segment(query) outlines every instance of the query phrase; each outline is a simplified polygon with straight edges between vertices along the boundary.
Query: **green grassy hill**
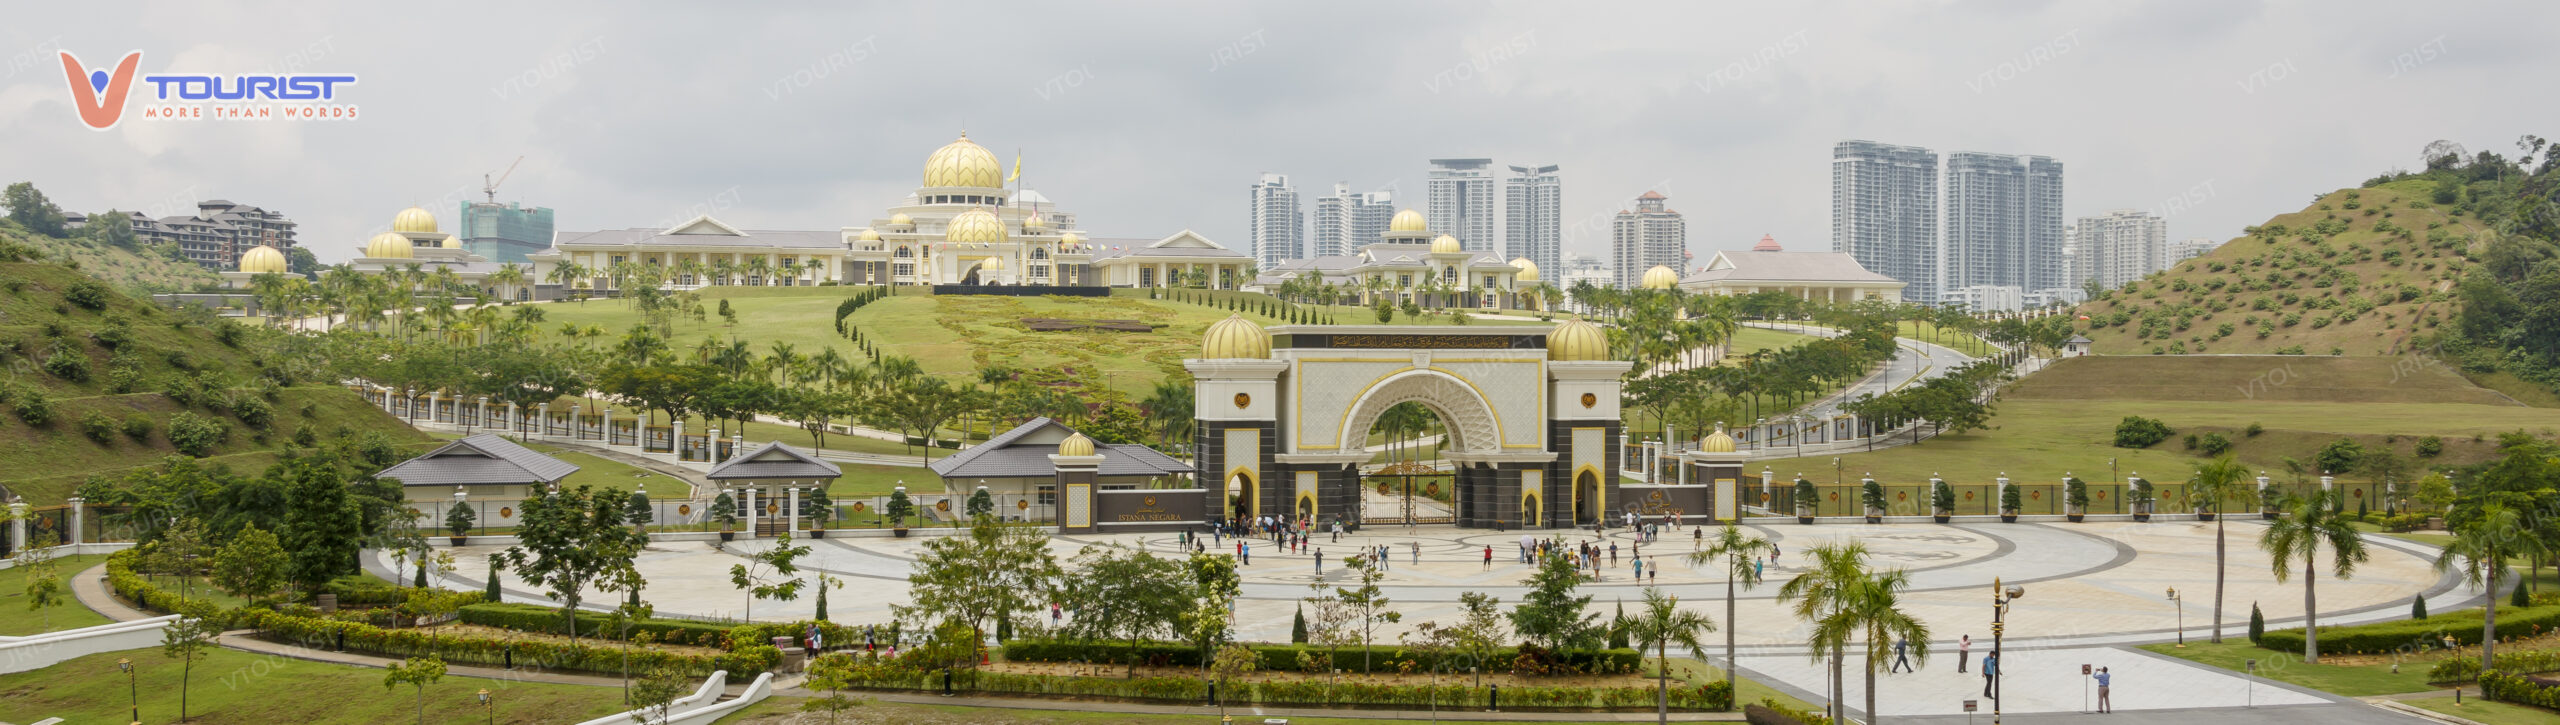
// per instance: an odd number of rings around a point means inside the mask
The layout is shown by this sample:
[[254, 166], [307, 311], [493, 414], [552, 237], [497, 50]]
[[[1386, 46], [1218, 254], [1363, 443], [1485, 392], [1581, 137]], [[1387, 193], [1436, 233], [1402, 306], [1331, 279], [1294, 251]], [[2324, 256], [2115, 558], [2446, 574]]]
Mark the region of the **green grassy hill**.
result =
[[341, 387], [315, 384], [278, 385], [296, 379], [290, 361], [269, 360], [254, 352], [257, 331], [205, 315], [168, 310], [119, 293], [97, 279], [58, 263], [0, 261], [0, 361], [11, 373], [0, 392], [0, 485], [38, 505], [59, 504], [81, 481], [92, 475], [114, 475], [179, 453], [170, 436], [182, 418], [218, 423], [224, 435], [196, 452], [241, 471], [260, 470], [299, 436], [320, 442], [340, 436], [382, 432], [399, 445], [429, 440]]
[[77, 236], [59, 239], [28, 233], [14, 224], [0, 223], [0, 240], [12, 241], [33, 248], [48, 259], [73, 263], [82, 271], [128, 293], [143, 294], [191, 291], [202, 285], [220, 285], [220, 276], [190, 261], [174, 258], [155, 249], [127, 249], [98, 243]]
[[[1913, 484], [1938, 473], [1954, 483], [1985, 483], [2004, 473], [2017, 480], [2051, 484], [2068, 472], [2093, 480], [2105, 476], [2112, 457], [2120, 469], [2158, 480], [2183, 480], [2206, 456], [2183, 445], [2187, 434], [2221, 433], [2232, 442], [2231, 452], [2247, 465], [2284, 479], [2283, 458], [2311, 461], [2319, 448], [2341, 437], [2354, 439], [2368, 451], [2388, 449], [2420, 466], [2459, 465], [2493, 458], [2499, 433], [2523, 430], [2550, 437], [2560, 423], [2549, 410], [2523, 406], [2438, 366], [2393, 370], [2394, 359], [2318, 357], [2252, 357], [2146, 356], [2068, 358], [2003, 390], [1992, 429], [1935, 437], [1917, 445], [1842, 456], [1841, 466], [1848, 480], [1870, 471], [1881, 481]], [[2160, 419], [2175, 431], [2169, 439], [2140, 450], [2112, 446], [2114, 426], [2128, 414]], [[1769, 461], [1766, 465], [1783, 478], [1800, 473], [1828, 483], [1830, 456]], [[2416, 455], [2419, 440], [2429, 435], [2440, 439], [2443, 450], [2430, 458]], [[2351, 470], [2341, 478], [2362, 481], [2367, 472]]]
[[2383, 355], [2401, 354], [2409, 337], [2455, 319], [2452, 290], [2482, 229], [2476, 220], [2454, 216], [2427, 201], [2427, 190], [2397, 183], [2328, 193], [2301, 211], [2278, 215], [2206, 255], [2186, 261], [2078, 306], [2078, 314], [2089, 316], [2085, 332], [2099, 354], [2265, 353]]

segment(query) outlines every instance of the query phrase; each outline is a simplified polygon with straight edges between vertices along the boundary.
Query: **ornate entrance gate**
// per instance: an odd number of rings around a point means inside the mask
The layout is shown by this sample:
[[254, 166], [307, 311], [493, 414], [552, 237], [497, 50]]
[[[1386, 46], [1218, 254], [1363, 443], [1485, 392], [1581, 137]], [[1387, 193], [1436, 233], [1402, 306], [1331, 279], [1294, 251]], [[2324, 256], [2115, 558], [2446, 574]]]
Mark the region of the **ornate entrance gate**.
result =
[[1246, 482], [1236, 516], [1305, 515], [1321, 524], [1337, 520], [1355, 524], [1364, 518], [1362, 464], [1368, 463], [1367, 433], [1386, 410], [1403, 402], [1422, 405], [1445, 422], [1447, 469], [1433, 469], [1447, 484], [1446, 516], [1398, 509], [1395, 518], [1443, 519], [1468, 528], [1570, 527], [1613, 510], [1618, 497], [1618, 462], [1608, 444], [1618, 437], [1620, 378], [1632, 364], [1608, 359], [1606, 335], [1596, 326], [1573, 320], [1555, 327], [1283, 326], [1267, 330], [1233, 315], [1208, 329], [1201, 358], [1184, 361], [1195, 378], [1198, 466], [1217, 480]]
[[[1452, 472], [1418, 462], [1407, 461], [1388, 465], [1363, 475], [1362, 486], [1377, 493], [1375, 498], [1369, 498], [1363, 508], [1372, 515], [1363, 517], [1373, 523], [1438, 524], [1454, 523], [1455, 517], [1449, 499], [1454, 493]], [[1392, 512], [1385, 516], [1375, 515], [1381, 509]]]

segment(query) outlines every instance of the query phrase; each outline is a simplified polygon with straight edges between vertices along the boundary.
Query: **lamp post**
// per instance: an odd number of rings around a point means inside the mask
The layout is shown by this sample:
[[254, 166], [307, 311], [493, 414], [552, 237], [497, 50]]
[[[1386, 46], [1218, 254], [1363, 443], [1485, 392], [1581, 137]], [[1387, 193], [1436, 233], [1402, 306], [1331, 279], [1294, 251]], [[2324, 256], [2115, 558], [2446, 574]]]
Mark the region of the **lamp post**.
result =
[[129, 699], [131, 706], [131, 722], [140, 722], [138, 703], [138, 688], [136, 684], [136, 669], [129, 658], [119, 658], [117, 665], [122, 672], [128, 675]]
[[494, 725], [494, 697], [490, 691], [484, 688], [477, 691], [477, 702], [483, 706], [490, 724]]
[[1991, 627], [1995, 639], [1991, 656], [1998, 661], [1997, 666], [1992, 672], [1992, 683], [1993, 725], [2000, 725], [2002, 716], [2001, 699], [2001, 682], [2010, 666], [2002, 655], [2002, 644], [2005, 626], [2005, 612], [2016, 599], [2023, 597], [2023, 586], [2005, 586], [1995, 577], [1993, 601], [1994, 618]]
[[2168, 587], [2166, 595], [2166, 599], [2176, 604], [2178, 613], [2178, 625], [2177, 648], [2184, 648], [2183, 639], [2184, 630], [2183, 623], [2183, 601], [2175, 587]]

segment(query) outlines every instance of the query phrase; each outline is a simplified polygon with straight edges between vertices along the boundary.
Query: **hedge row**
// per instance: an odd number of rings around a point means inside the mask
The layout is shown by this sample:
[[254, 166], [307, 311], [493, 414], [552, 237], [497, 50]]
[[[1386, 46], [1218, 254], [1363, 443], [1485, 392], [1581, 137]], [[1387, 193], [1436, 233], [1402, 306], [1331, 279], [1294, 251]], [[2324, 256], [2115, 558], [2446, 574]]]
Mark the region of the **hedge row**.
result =
[[[1409, 660], [1413, 672], [1434, 671], [1442, 658], [1449, 659], [1450, 671], [1463, 672], [1468, 666], [1482, 666], [1486, 672], [1509, 672], [1520, 653], [1517, 647], [1496, 648], [1481, 664], [1457, 653], [1438, 655], [1391, 646], [1369, 647], [1365, 666], [1362, 647], [1331, 648], [1300, 644], [1247, 645], [1257, 654], [1261, 671], [1300, 671], [1299, 653], [1333, 654], [1332, 668], [1347, 672], [1399, 672]], [[1004, 643], [1002, 651], [1006, 660], [1024, 662], [1068, 662], [1125, 663], [1133, 651], [1125, 642], [1036, 639], [1023, 638]], [[1631, 672], [1640, 666], [1644, 655], [1632, 649], [1552, 652], [1551, 659], [1585, 672]], [[1201, 652], [1195, 647], [1184, 643], [1145, 641], [1133, 649], [1140, 662], [1156, 666], [1201, 667]]]
[[[2477, 645], [2482, 640], [2482, 610], [2466, 610], [2436, 615], [2424, 620], [2401, 620], [2360, 625], [2321, 628], [2319, 635], [2322, 653], [2375, 654], [2397, 651], [2414, 646], [2423, 648], [2441, 646], [2444, 637], [2450, 636], [2460, 645]], [[2501, 608], [2497, 616], [2497, 637], [2502, 641], [2560, 627], [2560, 606], [2536, 606], [2519, 609]], [[2303, 651], [2303, 629], [2291, 629], [2266, 631], [2256, 643], [2262, 648], [2299, 654]]]
[[189, 597], [162, 589], [134, 571], [132, 562], [140, 555], [134, 550], [128, 549], [111, 554], [106, 561], [108, 584], [113, 592], [145, 610], [180, 614], [195, 619], [217, 619], [228, 622], [234, 620], [233, 612], [228, 612], [207, 600]]
[[[1307, 681], [1233, 681], [1224, 696], [1230, 703], [1425, 707], [1434, 702], [1444, 706], [1479, 705], [1488, 701], [1489, 689], [1462, 684], [1401, 686], [1362, 682]], [[1156, 677], [1128, 679], [999, 673], [970, 670], [956, 672], [952, 680], [955, 690], [1059, 696], [1103, 697], [1195, 703], [1209, 700], [1209, 682], [1198, 678]], [[1651, 708], [1658, 692], [1652, 687], [1593, 688], [1531, 686], [1512, 686], [1499, 689], [1502, 707], [1538, 709]], [[1668, 692], [1669, 707], [1685, 711], [1719, 711], [1731, 708], [1731, 693], [1720, 680], [1704, 686], [1671, 688]], [[940, 673], [883, 672], [854, 681], [857, 688], [940, 691], [944, 683]]]
[[[655, 641], [676, 644], [687, 644], [725, 648], [733, 626], [725, 624], [684, 620], [652, 618], [634, 621], [626, 631], [615, 626], [614, 618], [606, 613], [580, 610], [575, 615], [578, 636], [620, 640], [646, 633], [652, 635]], [[563, 630], [561, 613], [558, 608], [531, 604], [509, 603], [484, 603], [464, 607], [458, 612], [463, 623], [527, 632], [558, 634]]]
[[[2560, 671], [2560, 650], [2512, 650], [2495, 653], [2495, 670], [2510, 673], [2536, 673]], [[2480, 672], [2480, 662], [2477, 657], [2463, 656], [2457, 653], [2433, 666], [2428, 673], [2428, 681], [2432, 683], [2451, 683], [2475, 680]]]
[[2492, 671], [2481, 675], [2479, 681], [2483, 696], [2489, 700], [2536, 706], [2546, 708], [2560, 708], [2560, 687], [2549, 687], [2520, 675], [2497, 671]]
[[246, 623], [268, 636], [317, 649], [344, 649], [405, 658], [433, 654], [450, 663], [531, 667], [609, 672], [620, 671], [627, 661], [633, 672], [670, 666], [695, 677], [717, 670], [726, 670], [734, 675], [767, 671], [780, 662], [781, 652], [769, 644], [748, 646], [715, 656], [678, 654], [652, 648], [628, 648], [534, 640], [514, 640], [440, 633], [429, 630], [379, 628], [368, 624], [301, 617], [270, 611], [249, 612]]

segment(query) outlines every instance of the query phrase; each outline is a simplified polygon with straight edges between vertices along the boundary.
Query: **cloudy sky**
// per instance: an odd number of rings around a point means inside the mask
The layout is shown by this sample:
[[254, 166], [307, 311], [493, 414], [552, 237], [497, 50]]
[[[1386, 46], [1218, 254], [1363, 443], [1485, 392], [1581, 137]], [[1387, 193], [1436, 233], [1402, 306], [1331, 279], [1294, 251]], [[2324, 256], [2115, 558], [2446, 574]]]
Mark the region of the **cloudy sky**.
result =
[[[1568, 252], [1605, 253], [1605, 216], [1647, 189], [1661, 189], [1688, 218], [1693, 251], [1745, 248], [1765, 233], [1798, 250], [1828, 248], [1830, 147], [1852, 137], [1955, 151], [2046, 154], [2066, 163], [2068, 215], [2147, 207], [2169, 214], [2172, 238], [2217, 237], [2388, 169], [2417, 165], [2420, 148], [2435, 138], [2510, 154], [2519, 134], [2559, 134], [2560, 96], [2543, 91], [2560, 53], [2546, 38], [2560, 4], [2356, 2], [1661, 3], [758, 3], [754, 12], [681, 1], [342, 4], [229, 2], [142, 4], [50, 0], [14, 4], [0, 33], [0, 181], [32, 180], [68, 209], [190, 210], [196, 198], [223, 198], [283, 210], [301, 222], [301, 242], [325, 261], [343, 260], [402, 207], [421, 203], [451, 225], [457, 201], [478, 197], [482, 175], [525, 157], [497, 198], [554, 208], [562, 231], [649, 226], [707, 211], [744, 228], [863, 226], [917, 184], [923, 158], [963, 129], [1008, 160], [1020, 148], [1028, 180], [1100, 236], [1160, 236], [1186, 227], [1242, 248], [1249, 185], [1262, 171], [1286, 173], [1310, 199], [1342, 180], [1358, 190], [1394, 188], [1418, 206], [1430, 157], [1563, 166]], [[127, 121], [105, 133], [78, 124], [57, 48], [96, 68], [140, 48], [144, 73], [347, 72], [361, 77], [340, 99], [360, 107], [358, 120], [328, 123]]]

